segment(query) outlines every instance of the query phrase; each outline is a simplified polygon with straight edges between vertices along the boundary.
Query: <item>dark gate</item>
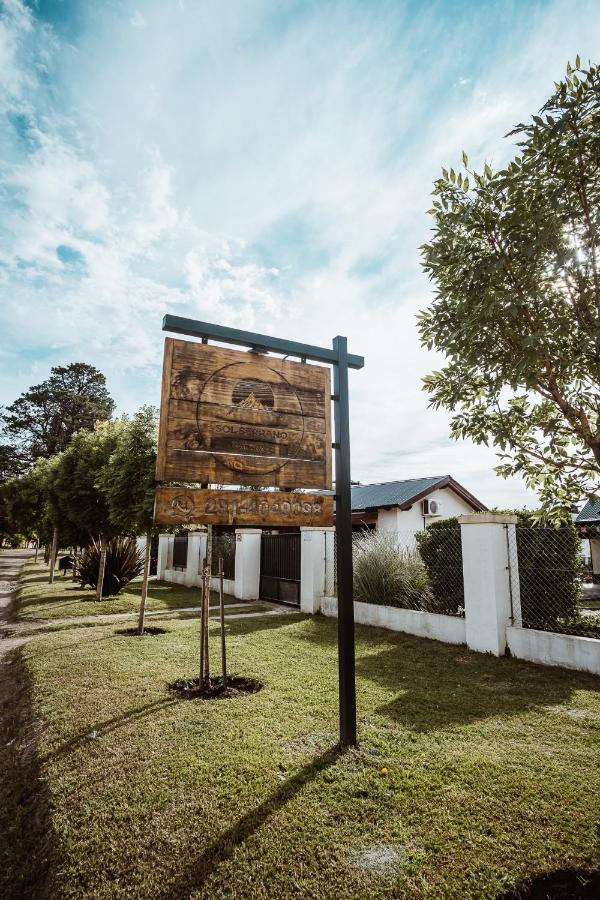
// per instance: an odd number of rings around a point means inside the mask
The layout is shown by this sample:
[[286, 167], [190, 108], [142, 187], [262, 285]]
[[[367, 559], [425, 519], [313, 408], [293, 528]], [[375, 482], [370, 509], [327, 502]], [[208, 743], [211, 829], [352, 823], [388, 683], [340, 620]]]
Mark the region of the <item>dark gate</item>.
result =
[[262, 533], [261, 544], [260, 594], [261, 599], [281, 602], [297, 606], [300, 604], [301, 552], [300, 533], [266, 534]]

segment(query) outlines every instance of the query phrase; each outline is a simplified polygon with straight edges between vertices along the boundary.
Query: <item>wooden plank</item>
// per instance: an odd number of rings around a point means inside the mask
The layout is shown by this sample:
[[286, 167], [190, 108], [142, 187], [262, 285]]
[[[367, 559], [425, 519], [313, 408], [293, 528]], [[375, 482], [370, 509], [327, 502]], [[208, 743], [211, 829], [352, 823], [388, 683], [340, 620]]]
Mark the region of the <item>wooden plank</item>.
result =
[[176, 339], [173, 339], [173, 372], [174, 376], [187, 369], [205, 380], [224, 367], [243, 364], [248, 367], [247, 371], [248, 377], [264, 377], [263, 367], [272, 368], [276, 376], [282, 376], [294, 386], [318, 389], [322, 386], [322, 373], [330, 370], [326, 367], [301, 363], [259, 353], [238, 350]]
[[265, 356], [206, 345], [169, 339], [165, 349], [159, 455], [157, 481], [181, 480], [215, 484], [331, 489], [330, 369]]
[[227, 485], [242, 485], [262, 487], [271, 486], [293, 489], [303, 488], [307, 486], [319, 490], [329, 490], [331, 486], [327, 481], [323, 462], [318, 461], [273, 459], [262, 457], [244, 456], [237, 454], [216, 456], [210, 452], [172, 451], [168, 451], [164, 480]]
[[327, 419], [323, 416], [314, 416], [289, 412], [257, 410], [237, 407], [232, 404], [225, 404], [203, 403], [199, 408], [197, 402], [171, 398], [169, 405], [169, 419], [196, 425], [199, 416], [205, 422], [219, 422], [225, 420], [230, 420], [249, 425], [253, 424], [281, 428], [290, 428], [294, 430], [326, 435]]
[[[200, 404], [239, 405], [231, 400], [236, 386], [242, 381], [261, 386], [264, 391], [270, 390], [270, 407], [266, 409], [285, 414], [308, 416], [323, 416], [325, 394], [322, 388], [292, 383], [285, 380], [275, 381], [272, 368], [264, 366], [259, 370], [249, 364], [244, 363], [226, 370], [222, 370], [207, 378], [187, 369], [171, 379], [170, 395], [172, 399], [192, 401]], [[262, 373], [262, 378], [257, 374], [251, 374], [251, 370]]]
[[330, 526], [333, 521], [333, 496], [308, 493], [282, 492], [266, 492], [158, 487], [156, 491], [154, 517], [155, 523], [168, 525], [185, 524], [204, 524], [241, 526]]
[[159, 431], [156, 468], [156, 480], [161, 481], [165, 479], [166, 451], [169, 411], [169, 402], [172, 364], [174, 345], [177, 342], [172, 338], [166, 338], [164, 344], [164, 349], [159, 426]]
[[234, 422], [217, 422], [201, 423], [200, 428], [193, 423], [180, 424], [172, 420], [168, 425], [167, 450], [203, 451], [208, 450], [214, 454], [236, 453], [249, 455], [320, 461], [324, 461], [326, 452], [325, 435], [258, 426], [251, 426]]

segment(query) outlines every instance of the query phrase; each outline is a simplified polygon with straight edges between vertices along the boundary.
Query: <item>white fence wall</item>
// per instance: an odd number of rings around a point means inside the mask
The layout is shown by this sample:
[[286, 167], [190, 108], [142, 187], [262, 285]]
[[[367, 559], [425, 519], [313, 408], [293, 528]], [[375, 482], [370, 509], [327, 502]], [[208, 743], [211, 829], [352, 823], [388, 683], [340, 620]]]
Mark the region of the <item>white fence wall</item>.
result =
[[[354, 602], [355, 623], [380, 627], [450, 643], [466, 644], [465, 619], [460, 617], [437, 614], [360, 602]], [[321, 612], [326, 616], [337, 617], [337, 597], [322, 597]]]

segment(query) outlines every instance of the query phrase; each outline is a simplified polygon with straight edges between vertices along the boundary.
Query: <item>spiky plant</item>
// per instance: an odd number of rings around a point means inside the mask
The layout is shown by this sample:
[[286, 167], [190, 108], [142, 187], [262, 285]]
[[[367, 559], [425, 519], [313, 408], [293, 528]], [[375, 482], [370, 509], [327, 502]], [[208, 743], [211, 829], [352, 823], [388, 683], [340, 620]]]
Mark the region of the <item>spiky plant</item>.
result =
[[354, 596], [357, 601], [413, 609], [425, 609], [430, 596], [429, 580], [424, 564], [415, 549], [404, 545], [399, 536], [394, 533], [377, 531], [360, 533], [355, 536], [353, 542]]
[[[102, 593], [102, 597], [115, 596], [134, 578], [142, 573], [144, 562], [143, 555], [139, 550], [134, 538], [116, 538], [108, 542], [107, 548], [105, 572]], [[86, 547], [77, 559], [77, 579], [82, 586], [89, 586], [95, 589], [97, 585], [99, 572], [101, 548], [100, 542], [92, 540], [91, 544]]]

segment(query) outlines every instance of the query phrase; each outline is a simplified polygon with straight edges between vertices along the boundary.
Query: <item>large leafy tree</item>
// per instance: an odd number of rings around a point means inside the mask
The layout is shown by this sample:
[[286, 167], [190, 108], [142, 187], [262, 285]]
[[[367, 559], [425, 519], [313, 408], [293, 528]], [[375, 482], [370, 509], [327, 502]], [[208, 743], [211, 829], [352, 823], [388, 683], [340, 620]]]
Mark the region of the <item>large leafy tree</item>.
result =
[[50, 376], [47, 380], [30, 388], [4, 410], [2, 416], [4, 433], [13, 443], [12, 459], [30, 463], [39, 458], [46, 458], [65, 449], [74, 433], [82, 429], [92, 430], [96, 422], [110, 419], [114, 408], [114, 403], [107, 390], [105, 376], [94, 367], [85, 363], [78, 362], [52, 368]]
[[96, 480], [107, 502], [111, 524], [122, 533], [129, 533], [133, 535], [146, 534], [144, 573], [140, 604], [138, 632], [143, 634], [152, 535], [158, 427], [158, 411], [153, 407], [142, 407], [130, 421], [124, 422], [117, 436], [115, 447], [107, 463]]
[[452, 410], [452, 435], [497, 446], [502, 462], [496, 470], [502, 475], [519, 474], [538, 492], [547, 514], [555, 514], [583, 496], [593, 496], [600, 488], [600, 68], [582, 67], [578, 58], [537, 116], [514, 129], [519, 154], [504, 168], [495, 172], [488, 164], [479, 174], [471, 169], [464, 153], [462, 171], [444, 170], [434, 189], [433, 234], [423, 248], [424, 267], [436, 286], [435, 299], [419, 318], [423, 343], [446, 354], [447, 364], [424, 380], [433, 406]]
[[97, 588], [97, 598], [101, 600], [107, 540], [119, 533], [120, 529], [111, 519], [109, 503], [100, 486], [102, 473], [116, 447], [118, 436], [124, 425], [122, 420], [98, 422], [92, 431], [80, 430], [74, 434], [67, 448], [60, 455], [52, 483], [59, 511], [67, 517], [75, 533], [84, 534], [89, 538], [100, 537], [102, 549], [99, 578]]

